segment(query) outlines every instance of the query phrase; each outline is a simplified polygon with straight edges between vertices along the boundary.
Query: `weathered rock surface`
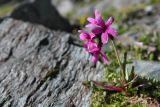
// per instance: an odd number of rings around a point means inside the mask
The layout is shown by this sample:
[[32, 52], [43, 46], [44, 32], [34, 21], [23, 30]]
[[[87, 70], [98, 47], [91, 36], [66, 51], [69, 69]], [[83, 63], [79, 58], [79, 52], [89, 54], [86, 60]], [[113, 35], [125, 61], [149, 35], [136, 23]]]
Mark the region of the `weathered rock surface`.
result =
[[146, 7], [143, 9], [137, 10], [132, 12], [127, 15], [128, 16], [125, 21], [126, 21], [126, 22], [129, 26], [130, 27], [134, 25], [140, 26], [142, 30], [142, 27], [146, 33], [150, 32], [154, 30], [155, 31], [160, 32], [159, 27], [160, 29], [159, 19], [160, 21], [160, 5], [159, 3], [155, 5], [150, 5]]
[[90, 99], [91, 91], [82, 85], [82, 81], [87, 80], [101, 80], [103, 73], [102, 67], [99, 62], [95, 67], [87, 60], [91, 57], [85, 50], [76, 43], [77, 41], [69, 34], [61, 32], [55, 32], [47, 29], [43, 27], [11, 19], [5, 19], [0, 25], [0, 87], [0, 107], [4, 106], [5, 107], [88, 107], [90, 103]]
[[160, 81], [160, 63], [156, 62], [146, 61], [135, 60], [133, 63], [133, 64], [128, 65], [128, 69], [129, 67], [131, 70], [131, 66], [134, 65], [135, 67], [135, 72], [141, 76], [149, 78], [153, 78]]
[[41, 24], [51, 29], [64, 31], [71, 32], [72, 32], [72, 27], [68, 21], [60, 15], [54, 6], [52, 5], [51, 0], [36, 0], [33, 2], [29, 2], [22, 4], [19, 6], [12, 12], [10, 17], [21, 20], [30, 22], [35, 23]]

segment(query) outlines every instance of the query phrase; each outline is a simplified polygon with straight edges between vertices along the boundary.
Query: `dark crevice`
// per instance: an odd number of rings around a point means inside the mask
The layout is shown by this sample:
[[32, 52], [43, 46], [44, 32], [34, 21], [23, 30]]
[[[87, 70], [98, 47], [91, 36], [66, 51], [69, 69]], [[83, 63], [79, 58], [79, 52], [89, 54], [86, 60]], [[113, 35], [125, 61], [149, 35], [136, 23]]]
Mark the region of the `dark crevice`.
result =
[[63, 60], [61, 60], [57, 62], [55, 67], [48, 70], [47, 74], [46, 75], [42, 80], [42, 81], [46, 81], [49, 77], [50, 81], [52, 78], [56, 78], [57, 74], [58, 75], [61, 68], [60, 65], [62, 61]]
[[39, 53], [39, 51], [40, 51], [42, 47], [49, 45], [49, 41], [47, 36], [46, 38], [45, 38], [39, 42], [38, 49], [37, 48], [37, 53]]
[[77, 42], [79, 41], [71, 37], [69, 37], [68, 43], [74, 45], [78, 47], [82, 47], [84, 46], [79, 43]]
[[29, 33], [26, 33], [25, 36], [25, 40], [24, 41], [26, 42], [29, 36]]
[[42, 85], [43, 85], [44, 81], [40, 81], [40, 82], [36, 88], [35, 90], [34, 90], [28, 95], [25, 106], [29, 106], [30, 101], [31, 103], [30, 99], [38, 90]]
[[13, 105], [13, 100], [11, 100], [10, 105], [9, 103], [8, 107], [12, 107]]
[[7, 100], [3, 100], [2, 102], [1, 100], [0, 107], [4, 107], [3, 106], [6, 101]]
[[1, 100], [0, 107], [3, 107], [6, 101], [7, 102], [8, 101], [12, 98], [9, 94], [9, 96], [2, 101]]
[[13, 48], [11, 48], [7, 58], [4, 60], [6, 61], [12, 56], [13, 52]]
[[66, 47], [69, 49], [67, 49], [63, 52], [62, 56], [65, 56], [70, 48], [70, 46]]
[[1, 60], [0, 62], [6, 62], [13, 54], [13, 48], [11, 48], [7, 57]]
[[48, 38], [49, 37], [45, 38], [44, 39], [40, 41], [39, 46], [45, 46], [49, 44]]

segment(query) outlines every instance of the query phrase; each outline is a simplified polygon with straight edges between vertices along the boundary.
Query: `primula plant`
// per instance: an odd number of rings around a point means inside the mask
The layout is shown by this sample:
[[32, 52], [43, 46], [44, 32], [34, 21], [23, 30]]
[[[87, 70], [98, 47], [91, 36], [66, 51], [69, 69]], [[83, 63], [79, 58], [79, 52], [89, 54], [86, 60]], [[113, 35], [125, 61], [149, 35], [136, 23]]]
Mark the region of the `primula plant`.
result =
[[[153, 87], [153, 85], [150, 85], [146, 83], [146, 80], [142, 79], [135, 74], [134, 70], [134, 66], [133, 65], [130, 72], [126, 71], [127, 57], [127, 53], [124, 53], [124, 58], [123, 63], [121, 60], [119, 56], [119, 54], [116, 48], [115, 40], [118, 35], [118, 33], [117, 29], [113, 28], [112, 25], [114, 21], [114, 17], [110, 17], [107, 21], [104, 21], [98, 10], [95, 10], [95, 18], [90, 18], [92, 17], [87, 18], [87, 19], [89, 23], [85, 26], [88, 27], [92, 30], [88, 31], [82, 30], [79, 30], [80, 35], [80, 39], [84, 41], [84, 48], [85, 46], [87, 52], [89, 52], [92, 56], [91, 62], [92, 61], [95, 65], [99, 59], [102, 58], [104, 64], [110, 64], [109, 61], [109, 57], [107, 57], [105, 52], [102, 51], [102, 46], [103, 48], [104, 44], [107, 44], [111, 42], [113, 49], [115, 53], [114, 55], [115, 59], [112, 58], [112, 60], [115, 60], [116, 59], [118, 64], [120, 69], [118, 73], [118, 75], [114, 76], [113, 80], [109, 81], [102, 82], [96, 81], [90, 80], [92, 81], [87, 81], [83, 82], [84, 85], [88, 87], [92, 86], [95, 90], [103, 90], [102, 92], [107, 91], [110, 97], [109, 103], [115, 103], [116, 100], [120, 101], [121, 103], [118, 102], [117, 105], [115, 104], [116, 107], [119, 106], [123, 106], [128, 103], [123, 103], [123, 97], [126, 101], [126, 96], [132, 96], [137, 94], [138, 93], [146, 93], [144, 92], [143, 91], [143, 87], [144, 89], [146, 85], [150, 87]], [[121, 98], [119, 98], [115, 96], [119, 96]], [[116, 71], [116, 69], [112, 69], [115, 71]], [[153, 88], [156, 89], [160, 89], [158, 88]], [[115, 82], [112, 81], [116, 80]], [[110, 78], [109, 75], [108, 78]], [[116, 93], [111, 93], [114, 92]]]
[[[89, 32], [83, 30], [79, 30], [80, 34], [80, 39], [85, 41], [84, 45], [88, 53], [89, 52], [92, 56], [92, 62], [95, 63], [98, 61], [100, 55], [102, 58], [104, 63], [108, 64], [109, 60], [105, 53], [102, 50], [103, 45], [109, 43], [107, 42], [111, 41], [116, 54], [117, 59], [120, 66], [121, 67], [122, 67], [120, 59], [117, 51], [115, 46], [114, 39], [118, 35], [118, 31], [114, 28], [113, 29], [112, 24], [114, 21], [114, 17], [111, 17], [105, 22], [100, 14], [98, 10], [95, 10], [95, 18], [90, 18], [92, 17], [87, 18], [89, 24], [86, 25], [86, 27], [90, 27], [91, 29], [91, 31]], [[111, 90], [122, 91], [123, 89], [119, 87], [113, 86], [106, 86], [105, 85], [106, 89]], [[124, 70], [120, 70], [123, 72], [121, 72], [123, 79], [124, 82], [125, 80], [125, 75], [123, 71]], [[97, 85], [100, 85], [96, 82], [93, 82]]]
[[84, 40], [85, 42], [85, 44], [84, 44], [88, 52], [92, 54], [92, 62], [95, 63], [98, 61], [99, 54], [101, 56], [104, 62], [104, 63], [108, 63], [108, 59], [104, 52], [101, 50], [103, 45], [107, 43], [108, 43], [109, 38], [110, 39], [112, 39], [118, 35], [117, 30], [111, 27], [112, 23], [114, 22], [114, 18], [112, 17], [111, 17], [106, 21], [108, 22], [104, 22], [104, 21], [101, 16], [99, 12], [96, 9], [95, 12], [95, 18], [92, 18], [90, 17], [86, 19], [90, 22], [87, 26], [86, 24], [86, 27], [90, 27], [93, 28], [90, 33], [87, 32], [82, 30], [78, 31], [82, 34], [80, 34], [80, 39]]

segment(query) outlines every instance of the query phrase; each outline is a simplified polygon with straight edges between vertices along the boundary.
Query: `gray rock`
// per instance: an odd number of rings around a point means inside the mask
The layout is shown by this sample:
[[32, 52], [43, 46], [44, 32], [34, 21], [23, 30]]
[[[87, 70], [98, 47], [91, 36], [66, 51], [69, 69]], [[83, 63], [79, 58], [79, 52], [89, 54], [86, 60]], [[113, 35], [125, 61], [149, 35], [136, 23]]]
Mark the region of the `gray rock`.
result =
[[30, 22], [35, 23], [41, 24], [51, 29], [64, 31], [71, 32], [72, 32], [72, 27], [68, 21], [60, 15], [54, 6], [52, 5], [51, 0], [34, 0], [34, 2], [27, 2], [20, 5], [16, 8], [13, 11], [10, 16], [11, 17], [15, 19], [17, 19]]
[[153, 78], [160, 81], [160, 63], [157, 62], [145, 61], [136, 60], [132, 62], [134, 63], [129, 65], [128, 64], [128, 69], [130, 69], [133, 64], [135, 66], [135, 72], [141, 76], [149, 78]]
[[87, 80], [101, 80], [103, 75], [103, 68], [99, 61], [95, 67], [89, 61], [90, 55], [80, 45], [76, 43], [76, 39], [72, 38], [72, 35], [62, 32], [58, 32], [52, 31], [47, 29], [42, 26], [38, 26], [31, 24], [11, 19], [5, 19], [0, 25], [0, 75], [0, 107], [4, 106], [7, 107], [89, 107], [90, 103], [91, 90], [86, 88], [82, 85], [82, 81]]
[[118, 38], [119, 41], [120, 39], [121, 44], [123, 44], [125, 46], [132, 46], [135, 45], [133, 46], [143, 47], [143, 43], [141, 42], [139, 42], [137, 41], [138, 37], [139, 37], [143, 34], [139, 32], [135, 32], [130, 31], [126, 32], [116, 38]]
[[[132, 27], [133, 25], [142, 26], [143, 29], [144, 27], [144, 31], [148, 31], [148, 30], [152, 31], [154, 30], [158, 30], [157, 26], [158, 27], [159, 26], [158, 22], [160, 18], [159, 15], [160, 7], [159, 9], [160, 5], [160, 4], [155, 4], [157, 5], [150, 5], [146, 7], [143, 9], [137, 10], [129, 13], [127, 16], [126, 20], [125, 20], [127, 24], [131, 26], [128, 27]], [[150, 27], [150, 29], [146, 29], [146, 27]]]

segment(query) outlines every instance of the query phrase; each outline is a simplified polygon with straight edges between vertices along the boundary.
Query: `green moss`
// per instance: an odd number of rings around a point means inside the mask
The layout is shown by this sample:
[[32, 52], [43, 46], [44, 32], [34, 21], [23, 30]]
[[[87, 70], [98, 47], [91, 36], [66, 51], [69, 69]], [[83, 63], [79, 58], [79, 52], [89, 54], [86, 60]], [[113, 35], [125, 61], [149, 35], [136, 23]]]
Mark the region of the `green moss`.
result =
[[6, 15], [13, 10], [13, 4], [8, 4], [0, 6], [0, 15], [1, 17]]
[[147, 34], [144, 33], [143, 35], [139, 37], [139, 41], [144, 43], [145, 44], [149, 44], [149, 41], [150, 43], [148, 36], [147, 38]]
[[118, 26], [119, 32], [117, 33], [122, 34], [128, 31], [128, 26], [125, 24], [122, 25], [122, 24]]
[[160, 3], [160, 0], [150, 0], [150, 4], [155, 4]]
[[128, 107], [146, 107], [146, 106], [140, 103], [136, 103], [138, 104], [128, 105]]

